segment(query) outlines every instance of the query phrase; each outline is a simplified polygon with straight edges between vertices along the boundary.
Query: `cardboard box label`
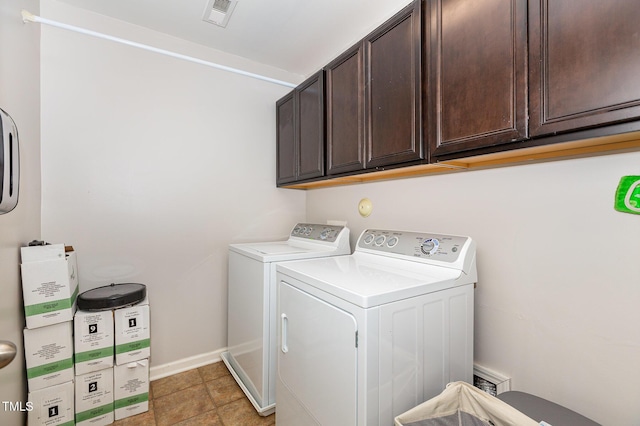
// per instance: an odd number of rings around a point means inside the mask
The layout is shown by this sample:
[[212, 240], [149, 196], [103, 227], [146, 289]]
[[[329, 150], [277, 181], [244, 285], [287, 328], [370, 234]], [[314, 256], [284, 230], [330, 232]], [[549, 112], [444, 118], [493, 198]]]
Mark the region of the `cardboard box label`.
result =
[[149, 358], [150, 354], [150, 347], [149, 306], [146, 298], [141, 304], [135, 305], [125, 308], [118, 309], [114, 311], [115, 321], [115, 352], [116, 364], [119, 365], [130, 362]]
[[75, 416], [76, 424], [81, 425], [85, 424], [94, 426], [111, 424], [114, 420], [113, 368], [108, 368], [103, 370], [82, 375], [76, 376], [75, 389], [76, 414]]
[[113, 315], [111, 311], [92, 312], [84, 311], [77, 311], [74, 318], [75, 362], [77, 375], [108, 368], [113, 366], [114, 350], [114, 328]]
[[33, 409], [28, 414], [28, 424], [31, 426], [67, 426], [74, 425], [74, 387], [73, 382], [66, 382], [66, 383], [42, 389], [29, 393], [28, 398], [33, 404]]
[[[25, 305], [25, 315], [28, 316], [40, 315], [54, 312], [66, 309], [71, 309], [77, 299], [78, 293], [78, 288], [76, 288], [73, 294], [68, 298], [53, 300], [37, 304], [29, 305]], [[59, 293], [64, 286], [60, 285], [55, 282], [42, 283], [43, 286], [53, 287], [57, 289], [57, 292], [49, 292], [50, 296], [55, 296], [55, 293]], [[36, 290], [41, 291], [41, 287]]]

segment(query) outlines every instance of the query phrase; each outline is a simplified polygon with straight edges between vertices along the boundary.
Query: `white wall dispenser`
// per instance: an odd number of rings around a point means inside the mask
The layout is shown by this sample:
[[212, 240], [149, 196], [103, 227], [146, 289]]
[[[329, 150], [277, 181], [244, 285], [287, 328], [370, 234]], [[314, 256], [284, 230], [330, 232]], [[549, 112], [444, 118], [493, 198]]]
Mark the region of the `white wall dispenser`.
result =
[[0, 214], [4, 214], [10, 212], [16, 207], [18, 200], [19, 178], [19, 160], [18, 137], [17, 128], [12, 118], [4, 110], [0, 109]]

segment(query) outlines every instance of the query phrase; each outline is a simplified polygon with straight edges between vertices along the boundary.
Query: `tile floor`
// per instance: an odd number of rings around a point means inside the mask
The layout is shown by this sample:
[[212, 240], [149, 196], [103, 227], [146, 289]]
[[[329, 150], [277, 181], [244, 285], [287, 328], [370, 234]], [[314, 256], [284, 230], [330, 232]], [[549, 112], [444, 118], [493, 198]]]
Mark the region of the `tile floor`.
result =
[[171, 425], [190, 426], [203, 425], [236, 426], [248, 426], [275, 425], [275, 414], [265, 417], [259, 416], [253, 407], [222, 362], [218, 362], [206, 366], [191, 370], [151, 382], [149, 411], [145, 413], [114, 422], [115, 426], [166, 426]]

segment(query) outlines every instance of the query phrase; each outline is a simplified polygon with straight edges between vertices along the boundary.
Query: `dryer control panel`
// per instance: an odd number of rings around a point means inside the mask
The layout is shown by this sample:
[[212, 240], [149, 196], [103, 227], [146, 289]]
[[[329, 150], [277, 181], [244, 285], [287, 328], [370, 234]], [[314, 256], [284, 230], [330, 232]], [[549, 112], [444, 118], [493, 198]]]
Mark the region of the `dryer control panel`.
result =
[[436, 260], [440, 262], [455, 263], [461, 254], [471, 243], [471, 239], [468, 237], [439, 234], [387, 230], [368, 229], [363, 232], [358, 241], [356, 250], [361, 250], [390, 255], [394, 257], [406, 257]]

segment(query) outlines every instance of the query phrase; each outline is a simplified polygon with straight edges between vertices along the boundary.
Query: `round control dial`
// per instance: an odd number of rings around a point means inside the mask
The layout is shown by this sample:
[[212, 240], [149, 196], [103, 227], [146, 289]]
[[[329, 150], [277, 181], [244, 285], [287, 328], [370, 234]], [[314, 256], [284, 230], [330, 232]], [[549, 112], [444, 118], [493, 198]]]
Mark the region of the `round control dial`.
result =
[[397, 245], [399, 241], [398, 237], [394, 236], [393, 236], [387, 240], [387, 245], [390, 249]]
[[386, 239], [386, 236], [384, 235], [379, 235], [379, 236], [375, 238], [374, 244], [377, 246], [382, 246], [384, 243]]
[[439, 242], [437, 239], [433, 238], [429, 238], [429, 239], [424, 240], [421, 245], [421, 250], [424, 254], [428, 255], [432, 255], [437, 251], [439, 246]]
[[369, 244], [374, 241], [375, 235], [370, 233], [366, 235], [365, 236], [363, 240], [363, 241], [365, 244]]

